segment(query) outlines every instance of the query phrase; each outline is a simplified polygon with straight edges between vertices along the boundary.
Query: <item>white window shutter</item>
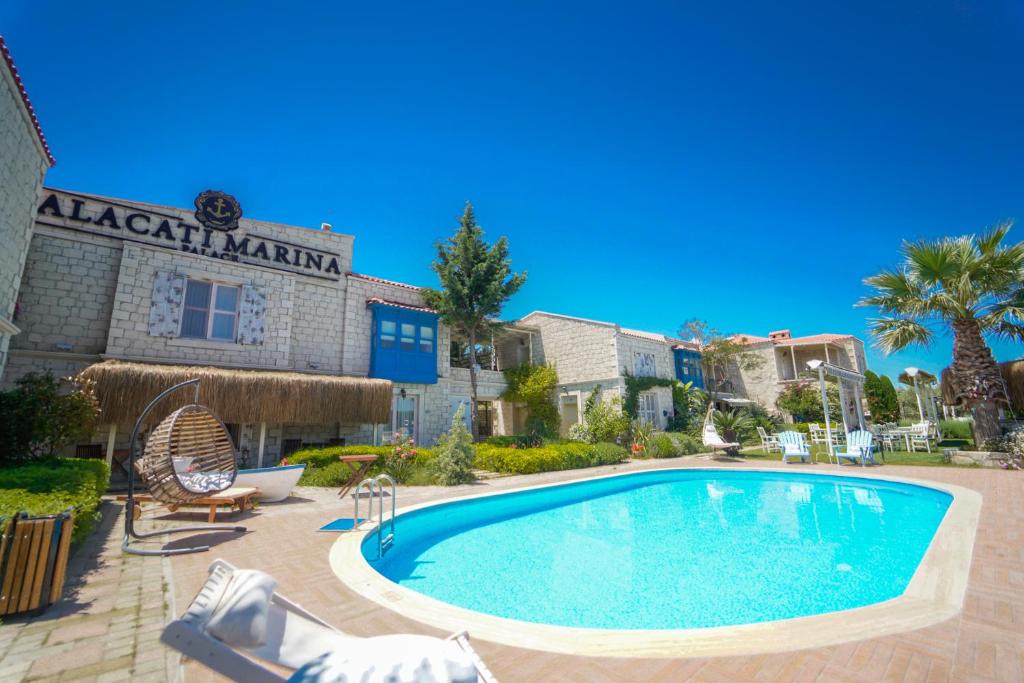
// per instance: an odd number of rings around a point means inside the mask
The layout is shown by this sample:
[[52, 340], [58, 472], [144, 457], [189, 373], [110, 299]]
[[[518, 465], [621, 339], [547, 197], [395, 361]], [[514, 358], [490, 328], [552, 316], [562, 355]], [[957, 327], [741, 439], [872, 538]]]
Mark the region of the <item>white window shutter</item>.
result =
[[181, 320], [186, 280], [184, 276], [169, 272], [159, 271], [155, 277], [152, 292], [149, 326], [149, 335], [169, 338], [178, 336]]
[[248, 345], [262, 345], [264, 341], [266, 304], [266, 295], [264, 289], [246, 284], [242, 289], [242, 297], [240, 306], [237, 343]]

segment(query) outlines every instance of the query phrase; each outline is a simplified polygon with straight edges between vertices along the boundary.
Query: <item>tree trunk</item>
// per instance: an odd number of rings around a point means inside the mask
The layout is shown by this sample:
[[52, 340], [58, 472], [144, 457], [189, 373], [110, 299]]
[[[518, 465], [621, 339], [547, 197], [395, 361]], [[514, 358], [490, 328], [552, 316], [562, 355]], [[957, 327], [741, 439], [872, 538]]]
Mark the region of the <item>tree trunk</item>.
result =
[[998, 402], [1009, 403], [1004, 382], [990, 349], [982, 337], [980, 325], [975, 318], [953, 320], [952, 325], [954, 332], [953, 361], [951, 368], [954, 404], [971, 408], [975, 416], [974, 433], [976, 446], [980, 448], [987, 442], [1001, 438], [1001, 430], [998, 420]]
[[997, 403], [993, 401], [983, 401], [975, 404], [973, 411], [975, 444], [978, 449], [985, 449], [986, 445], [1001, 438], [1002, 432], [998, 417], [999, 412]]
[[476, 335], [475, 331], [470, 331], [469, 335], [470, 379], [470, 401], [471, 431], [474, 442], [478, 440], [479, 436], [477, 406], [477, 393], [478, 389], [477, 366], [478, 368], [476, 349]]

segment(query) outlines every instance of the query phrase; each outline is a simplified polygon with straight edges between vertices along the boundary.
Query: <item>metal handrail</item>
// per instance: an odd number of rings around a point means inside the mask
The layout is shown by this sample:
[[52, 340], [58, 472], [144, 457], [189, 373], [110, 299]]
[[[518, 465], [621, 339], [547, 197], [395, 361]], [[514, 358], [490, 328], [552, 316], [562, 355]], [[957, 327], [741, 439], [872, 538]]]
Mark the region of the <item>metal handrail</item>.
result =
[[[373, 479], [377, 484], [380, 497], [378, 508], [378, 526], [377, 530], [378, 542], [378, 560], [389, 549], [394, 540], [395, 510], [396, 512], [396, 484], [394, 479], [388, 474], [381, 474]], [[382, 480], [386, 480], [390, 484], [391, 490], [391, 511], [389, 532], [386, 538], [383, 534], [384, 523], [383, 514], [383, 485]]]
[[353, 530], [360, 526], [359, 506], [360, 494], [361, 490], [365, 486], [368, 492], [368, 513], [366, 519], [372, 519], [373, 513], [374, 485], [376, 482], [376, 478], [368, 478], [359, 483], [356, 487], [354, 492], [355, 504], [355, 510], [353, 524]]

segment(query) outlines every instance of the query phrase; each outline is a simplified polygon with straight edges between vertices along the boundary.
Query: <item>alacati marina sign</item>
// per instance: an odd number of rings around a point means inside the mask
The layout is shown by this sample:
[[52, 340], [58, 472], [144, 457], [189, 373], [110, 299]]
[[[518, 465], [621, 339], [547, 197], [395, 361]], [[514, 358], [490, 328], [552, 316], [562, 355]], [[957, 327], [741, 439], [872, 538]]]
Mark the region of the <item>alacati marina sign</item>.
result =
[[[151, 209], [64, 192], [47, 191], [37, 211], [37, 223], [97, 235], [153, 245], [208, 257], [332, 279], [340, 277], [340, 255], [314, 247], [294, 244], [285, 240], [242, 231], [238, 225], [243, 211], [235, 198], [223, 192], [209, 190], [200, 194], [195, 200], [196, 210], [194, 216], [198, 225], [176, 216]], [[61, 219], [61, 225], [50, 223], [45, 219]]]

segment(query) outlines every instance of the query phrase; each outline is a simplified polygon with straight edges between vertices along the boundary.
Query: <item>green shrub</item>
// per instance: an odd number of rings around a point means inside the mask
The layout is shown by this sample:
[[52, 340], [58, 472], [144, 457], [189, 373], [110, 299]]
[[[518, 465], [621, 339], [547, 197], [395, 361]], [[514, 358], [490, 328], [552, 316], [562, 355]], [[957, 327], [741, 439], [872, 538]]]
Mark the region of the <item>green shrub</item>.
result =
[[940, 420], [940, 427], [944, 438], [949, 439], [958, 439], [969, 440], [973, 438], [973, 420]]
[[647, 449], [649, 455], [654, 458], [670, 458], [682, 455], [677, 449], [676, 445], [672, 438], [666, 433], [659, 433], [650, 438]]
[[75, 525], [72, 538], [75, 545], [84, 540], [99, 519], [101, 498], [108, 485], [110, 470], [103, 460], [65, 458], [43, 460], [12, 467], [0, 469], [0, 516], [8, 517], [20, 512], [26, 512], [32, 515], [47, 515], [60, 513], [71, 507], [75, 507]]
[[534, 365], [526, 364], [518, 367], [504, 370], [507, 388], [502, 395], [502, 400], [525, 403], [528, 412], [527, 429], [530, 434], [541, 436], [558, 434], [559, 414], [555, 401], [555, 392], [558, 382], [557, 373], [553, 367], [546, 365]]
[[786, 424], [780, 424], [777, 429], [777, 432], [790, 431], [795, 431], [804, 434], [809, 434], [809, 423], [803, 422], [796, 422], [798, 423]]
[[[387, 459], [393, 455], [394, 446], [349, 445], [351, 446], [333, 446], [322, 448], [310, 448], [299, 450], [288, 457], [289, 464], [307, 464], [298, 485], [309, 486], [340, 487], [346, 482], [351, 474], [349, 467], [338, 460], [339, 456], [369, 454], [382, 456], [368, 471], [367, 476], [374, 476], [381, 473]], [[425, 448], [416, 448], [416, 452], [403, 476], [403, 483], [421, 482], [424, 478], [421, 471], [431, 469], [436, 455], [433, 450]]]
[[706, 450], [701, 439], [684, 433], [675, 433], [668, 435], [674, 443], [677, 455], [690, 455], [705, 452]]
[[475, 467], [495, 472], [523, 474], [583, 468], [624, 462], [628, 457], [627, 450], [614, 444], [551, 443], [540, 447], [532, 448], [500, 447], [484, 444], [479, 444], [476, 450]]
[[11, 463], [39, 458], [54, 458], [60, 449], [76, 441], [88, 439], [94, 430], [98, 409], [92, 382], [85, 380], [59, 380], [51, 374], [29, 373], [18, 380], [15, 389], [0, 393], [0, 463]]
[[434, 468], [438, 481], [441, 485], [448, 486], [468, 483], [474, 480], [472, 469], [474, 457], [474, 449], [470, 432], [466, 429], [464, 421], [464, 406], [460, 405], [452, 419], [452, 425], [448, 433], [440, 438], [437, 448], [437, 456], [434, 462]]

